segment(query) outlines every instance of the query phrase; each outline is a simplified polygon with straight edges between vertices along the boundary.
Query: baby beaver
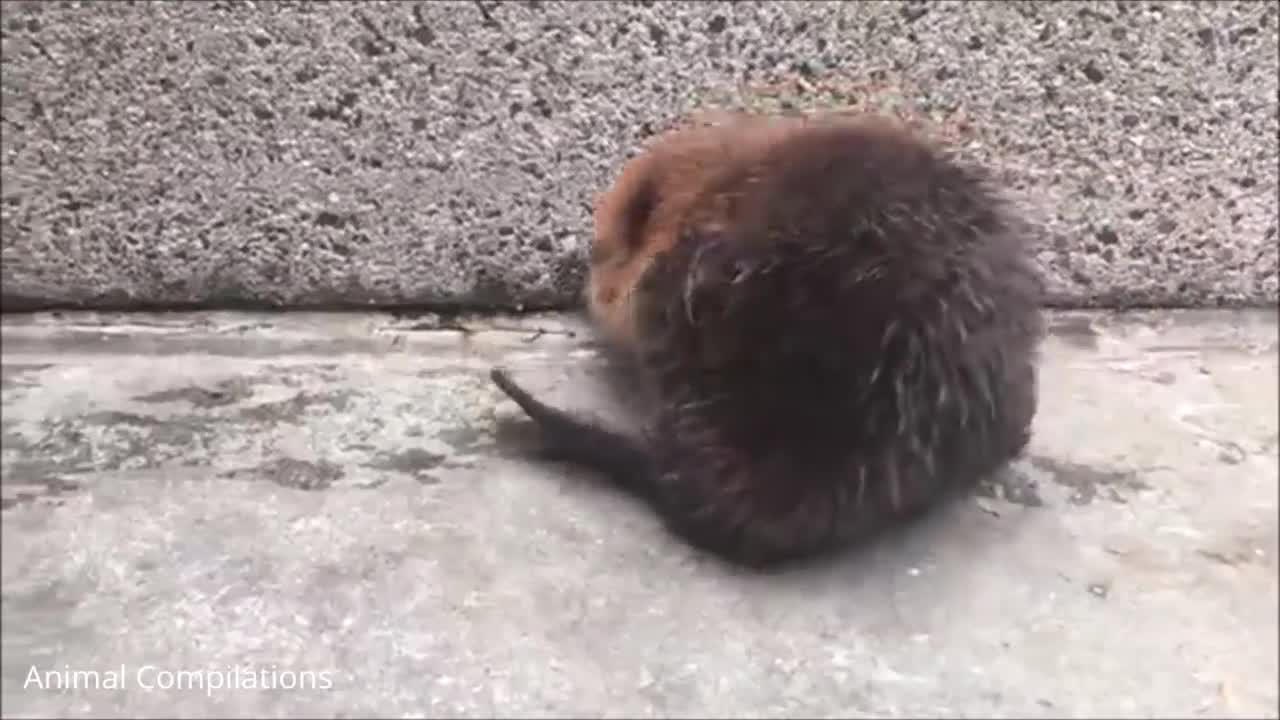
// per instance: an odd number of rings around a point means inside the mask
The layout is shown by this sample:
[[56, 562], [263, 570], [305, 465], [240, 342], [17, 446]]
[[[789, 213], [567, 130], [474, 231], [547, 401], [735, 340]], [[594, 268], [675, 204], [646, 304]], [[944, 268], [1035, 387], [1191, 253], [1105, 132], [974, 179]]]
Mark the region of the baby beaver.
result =
[[1029, 256], [1029, 229], [981, 169], [963, 165], [889, 119], [870, 117], [818, 119], [746, 117], [726, 125], [671, 131], [625, 165], [615, 185], [597, 201], [586, 309], [609, 347], [634, 360], [640, 386], [655, 399], [643, 438], [627, 437], [539, 401], [496, 367], [490, 378], [536, 422], [554, 456], [592, 468], [645, 498], [680, 538], [733, 563], [761, 568], [835, 549], [923, 511], [942, 498], [969, 488], [1025, 449], [1037, 407], [1037, 362], [1043, 330], [1040, 278]]

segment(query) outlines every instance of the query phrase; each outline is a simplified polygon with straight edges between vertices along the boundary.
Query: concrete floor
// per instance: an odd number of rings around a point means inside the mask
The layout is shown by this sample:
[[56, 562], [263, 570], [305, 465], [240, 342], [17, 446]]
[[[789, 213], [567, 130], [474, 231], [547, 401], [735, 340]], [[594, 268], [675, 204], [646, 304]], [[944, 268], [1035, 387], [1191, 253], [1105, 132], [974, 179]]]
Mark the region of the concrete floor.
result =
[[82, 315], [7, 317], [3, 325], [3, 704], [4, 716], [408, 717], [412, 716], [1217, 717], [1277, 717], [1277, 320], [1274, 312], [1187, 312], [1131, 315], [1059, 314], [1045, 354], [1042, 411], [1030, 453], [979, 497], [849, 557], [764, 578], [734, 571], [675, 542], [643, 507], [562, 468], [526, 459], [517, 413], [484, 376], [497, 361], [590, 403], [586, 384], [566, 389], [564, 378], [593, 367], [591, 346], [565, 317], [445, 323], [424, 317], [215, 314], [136, 318]]

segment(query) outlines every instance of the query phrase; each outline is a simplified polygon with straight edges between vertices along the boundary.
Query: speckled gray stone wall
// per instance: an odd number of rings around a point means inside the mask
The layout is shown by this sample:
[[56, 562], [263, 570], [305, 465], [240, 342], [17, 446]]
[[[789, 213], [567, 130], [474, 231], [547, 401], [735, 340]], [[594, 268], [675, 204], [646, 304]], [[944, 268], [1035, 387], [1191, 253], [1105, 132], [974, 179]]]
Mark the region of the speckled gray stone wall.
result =
[[699, 110], [719, 108], [880, 108], [935, 125], [971, 155], [997, 165], [1045, 224], [1039, 255], [1059, 303], [1077, 305], [1273, 303], [1277, 300], [1277, 5], [1273, 3], [604, 3], [513, 2], [493, 3], [5, 3], [0, 13], [3, 42], [3, 296], [6, 309], [49, 303], [124, 307], [154, 304], [459, 304], [533, 307], [573, 302], [580, 287], [591, 197], [647, 135]]

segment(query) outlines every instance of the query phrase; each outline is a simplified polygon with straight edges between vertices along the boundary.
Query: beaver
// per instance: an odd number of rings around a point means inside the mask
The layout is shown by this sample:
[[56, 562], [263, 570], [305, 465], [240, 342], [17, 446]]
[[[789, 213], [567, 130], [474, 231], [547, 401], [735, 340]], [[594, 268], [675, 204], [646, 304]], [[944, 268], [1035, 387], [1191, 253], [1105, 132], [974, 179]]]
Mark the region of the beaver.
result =
[[609, 351], [629, 361], [639, 387], [653, 400], [642, 436], [629, 436], [540, 401], [497, 366], [489, 376], [538, 426], [551, 456], [593, 469], [648, 501], [670, 530], [692, 545], [740, 566], [762, 569], [840, 549], [963, 493], [1026, 449], [1037, 410], [1038, 357], [1045, 328], [1042, 312], [1043, 283], [1031, 256], [1032, 231], [986, 169], [965, 161], [894, 120], [878, 116], [756, 117], [669, 131], [624, 165], [614, 185], [596, 199], [585, 308]]

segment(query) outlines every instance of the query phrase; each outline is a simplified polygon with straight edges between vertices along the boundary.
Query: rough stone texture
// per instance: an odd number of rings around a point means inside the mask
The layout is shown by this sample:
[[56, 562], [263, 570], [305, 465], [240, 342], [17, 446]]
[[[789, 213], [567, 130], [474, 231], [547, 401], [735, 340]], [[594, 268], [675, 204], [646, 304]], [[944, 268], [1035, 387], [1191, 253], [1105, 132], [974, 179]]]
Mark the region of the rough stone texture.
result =
[[[1274, 311], [1134, 315], [1057, 314], [1046, 350], [1043, 407], [1027, 457], [991, 481], [985, 493], [862, 551], [779, 574], [759, 576], [726, 567], [674, 540], [646, 508], [574, 471], [530, 458], [530, 426], [485, 378], [491, 363], [502, 363], [533, 384], [609, 415], [592, 383], [574, 383], [602, 367], [589, 342], [564, 318], [527, 318], [503, 330], [492, 320], [447, 330], [430, 318], [202, 315], [149, 318], [7, 316], [2, 327], [2, 686], [5, 717], [1277, 717], [1278, 631], [1277, 325]], [[32, 668], [44, 678], [80, 683], [68, 692], [27, 682]], [[186, 671], [181, 689], [153, 687]], [[106, 687], [108, 671], [122, 671], [121, 687]]]
[[698, 110], [720, 108], [882, 108], [937, 125], [970, 155], [998, 166], [1046, 223], [1040, 254], [1058, 303], [1091, 305], [1273, 303], [1277, 300], [1277, 7], [1276, 3], [607, 3], [508, 2], [502, 3], [6, 3], [0, 13], [3, 42], [3, 298], [6, 309], [47, 301], [121, 307], [148, 303], [395, 304], [461, 303], [510, 307], [572, 303], [580, 286], [590, 198], [648, 135]]

